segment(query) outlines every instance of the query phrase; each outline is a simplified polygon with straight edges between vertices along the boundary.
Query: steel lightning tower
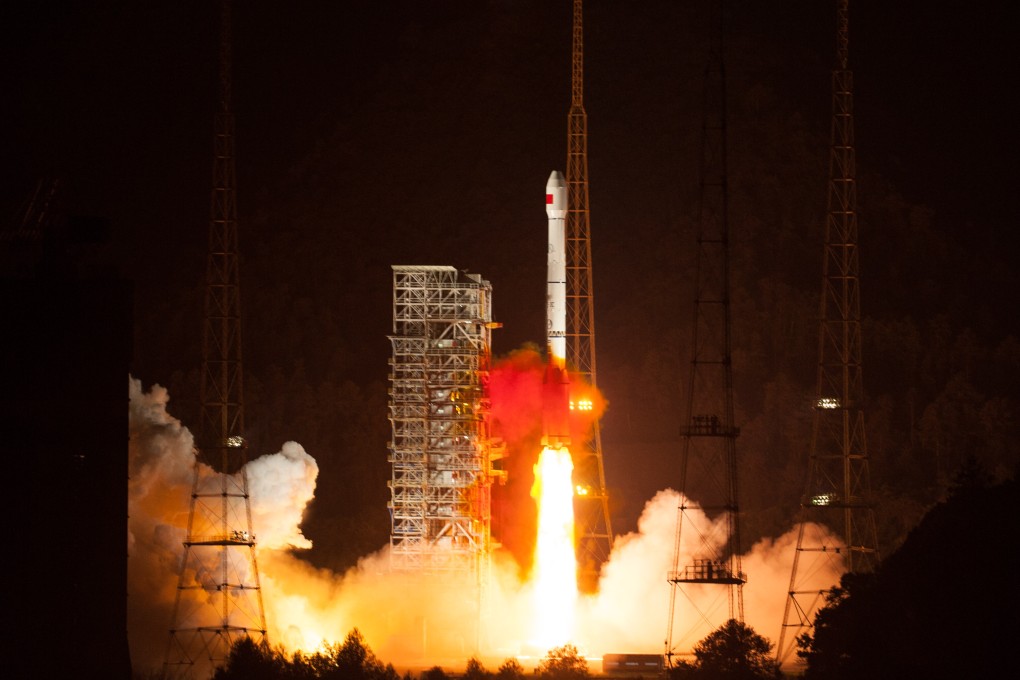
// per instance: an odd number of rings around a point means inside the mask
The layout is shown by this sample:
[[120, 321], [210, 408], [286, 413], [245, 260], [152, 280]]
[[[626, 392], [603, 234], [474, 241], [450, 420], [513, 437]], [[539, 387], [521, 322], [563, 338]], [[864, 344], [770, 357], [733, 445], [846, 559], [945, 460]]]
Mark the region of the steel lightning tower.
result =
[[[691, 350], [692, 354], [685, 417], [681, 432], [680, 504], [678, 508], [672, 570], [668, 575], [671, 591], [665, 655], [670, 663], [675, 648], [691, 649], [697, 641], [730, 618], [743, 622], [742, 586], [746, 580], [741, 568], [736, 450], [735, 442], [740, 430], [734, 424], [731, 348], [726, 106], [722, 2], [713, 2], [708, 57], [704, 80], [704, 112], [701, 144], [699, 226]], [[675, 607], [679, 593], [688, 599], [690, 616], [681, 615]]]
[[[568, 120], [568, 151], [566, 180], [568, 192], [568, 208], [566, 228], [567, 258], [567, 339], [568, 365], [593, 386], [597, 388], [589, 199], [587, 145], [587, 118], [583, 103], [583, 23], [582, 0], [574, 0], [572, 32], [572, 97]], [[575, 496], [575, 513], [577, 520], [577, 551], [579, 586], [582, 591], [593, 592], [597, 587], [599, 570], [610, 554], [613, 539], [603, 465], [600, 424], [595, 420], [590, 441], [577, 443], [573, 451], [575, 469], [574, 478], [577, 489]]]
[[[877, 535], [872, 500], [863, 408], [858, 241], [857, 230], [852, 72], [848, 67], [848, 0], [839, 0], [837, 16], [837, 60], [832, 75], [832, 110], [830, 164], [825, 232], [816, 388], [808, 477], [798, 516], [799, 532], [777, 654], [780, 663], [787, 661], [799, 635], [810, 630], [826, 589], [811, 581], [820, 563], [833, 561], [846, 572], [871, 572], [878, 563]], [[825, 524], [835, 535], [833, 540], [806, 530], [806, 522]]]
[[203, 362], [201, 376], [201, 419], [196, 440], [195, 472], [184, 551], [164, 666], [164, 677], [202, 677], [224, 662], [233, 641], [246, 636], [261, 644], [267, 642], [266, 627], [256, 555], [247, 476], [244, 468], [247, 458], [244, 423], [234, 144], [234, 120], [231, 107], [231, 11], [229, 0], [222, 0], [220, 8], [219, 99], [215, 122], [214, 184], [212, 193], [203, 332]]

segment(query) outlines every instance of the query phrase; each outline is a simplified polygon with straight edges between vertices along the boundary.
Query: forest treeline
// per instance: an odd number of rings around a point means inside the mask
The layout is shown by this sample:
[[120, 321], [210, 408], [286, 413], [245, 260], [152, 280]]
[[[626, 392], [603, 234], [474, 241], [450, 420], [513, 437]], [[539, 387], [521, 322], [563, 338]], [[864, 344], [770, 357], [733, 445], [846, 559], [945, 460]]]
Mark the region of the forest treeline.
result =
[[469, 658], [463, 671], [454, 674], [452, 670], [436, 666], [414, 673], [406, 670], [402, 677], [391, 663], [385, 663], [376, 656], [358, 629], [353, 628], [342, 643], [324, 643], [323, 649], [309, 654], [298, 652], [289, 655], [281, 648], [272, 648], [265, 644], [259, 644], [246, 637], [239, 639], [232, 645], [226, 660], [213, 674], [212, 680], [412, 680], [448, 680], [451, 676], [471, 680], [523, 680], [528, 675], [546, 680], [584, 680], [589, 677], [588, 663], [573, 645], [568, 644], [551, 650], [538, 664], [533, 673], [527, 673], [519, 661], [513, 657], [505, 659], [495, 672], [487, 670], [481, 661], [474, 657]]

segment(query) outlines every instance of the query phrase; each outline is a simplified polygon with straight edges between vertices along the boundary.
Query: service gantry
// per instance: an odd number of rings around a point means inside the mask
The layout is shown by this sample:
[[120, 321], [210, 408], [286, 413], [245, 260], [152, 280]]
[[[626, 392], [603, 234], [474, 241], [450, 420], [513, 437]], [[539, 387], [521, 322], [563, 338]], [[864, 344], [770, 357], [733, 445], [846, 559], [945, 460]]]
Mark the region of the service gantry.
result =
[[[726, 88], [723, 46], [722, 1], [712, 2], [708, 59], [704, 74], [704, 109], [701, 142], [700, 193], [690, 367], [685, 414], [681, 427], [682, 448], [679, 485], [680, 492], [672, 566], [667, 578], [671, 588], [665, 647], [666, 663], [671, 666], [675, 655], [689, 653], [697, 642], [731, 618], [743, 623], [743, 585], [746, 579], [741, 566], [736, 445], [739, 429], [735, 427], [731, 354], [730, 275], [727, 170]], [[678, 594], [685, 595], [686, 605], [677, 609]]]
[[[783, 665], [793, 665], [797, 638], [813, 629], [814, 618], [831, 583], [818, 583], [817, 574], [825, 572], [871, 572], [878, 565], [879, 555], [865, 431], [863, 403], [858, 236], [856, 202], [852, 72], [848, 67], [848, 0], [838, 0], [836, 65], [832, 73], [832, 111], [830, 165], [825, 228], [816, 389], [813, 405], [813, 420], [807, 479], [798, 514], [799, 531], [776, 658]], [[830, 528], [831, 535], [809, 529], [819, 524]]]
[[[588, 173], [587, 144], [587, 118], [583, 103], [583, 27], [582, 0], [574, 0], [572, 32], [572, 96], [568, 119], [568, 151], [566, 180], [568, 191], [568, 210], [566, 228], [567, 256], [567, 358], [570, 368], [593, 386], [597, 388]], [[594, 592], [597, 588], [600, 569], [609, 556], [613, 539], [603, 463], [600, 425], [596, 419], [590, 439], [580, 449], [573, 451], [574, 479], [577, 490], [574, 503], [577, 538], [578, 584], [583, 592]]]
[[495, 445], [490, 435], [488, 380], [491, 356], [491, 330], [499, 325], [492, 321], [491, 284], [475, 274], [460, 275], [455, 267], [394, 265], [393, 270], [393, 325], [389, 401], [389, 418], [392, 428], [389, 458], [392, 468], [389, 509], [391, 514], [390, 557], [392, 570], [430, 575], [449, 575], [462, 583], [477, 583], [480, 593], [487, 582], [492, 547], [491, 530], [491, 484], [503, 474], [493, 466], [503, 455], [503, 446]]
[[201, 418], [196, 436], [195, 465], [188, 524], [164, 666], [164, 678], [209, 676], [225, 660], [233, 642], [247, 636], [259, 644], [269, 644], [256, 557], [256, 537], [252, 526], [249, 487], [246, 473], [247, 445], [244, 435], [243, 384], [233, 122], [231, 104], [231, 11], [229, 0], [222, 0], [220, 8], [219, 78], [219, 104], [215, 119], [214, 174], [206, 276], [201, 383]]

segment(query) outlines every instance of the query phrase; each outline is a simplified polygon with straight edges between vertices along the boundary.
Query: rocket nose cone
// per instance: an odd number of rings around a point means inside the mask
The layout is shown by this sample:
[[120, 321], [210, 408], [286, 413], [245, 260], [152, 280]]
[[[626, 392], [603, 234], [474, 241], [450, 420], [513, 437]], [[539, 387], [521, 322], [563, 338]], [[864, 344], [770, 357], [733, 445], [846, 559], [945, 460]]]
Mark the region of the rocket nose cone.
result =
[[550, 176], [546, 188], [546, 208], [547, 216], [551, 219], [565, 219], [567, 210], [567, 191], [563, 174], [558, 171], [553, 171]]
[[565, 180], [563, 174], [559, 171], [553, 170], [549, 178], [547, 184], [547, 189], [560, 188], [565, 187]]

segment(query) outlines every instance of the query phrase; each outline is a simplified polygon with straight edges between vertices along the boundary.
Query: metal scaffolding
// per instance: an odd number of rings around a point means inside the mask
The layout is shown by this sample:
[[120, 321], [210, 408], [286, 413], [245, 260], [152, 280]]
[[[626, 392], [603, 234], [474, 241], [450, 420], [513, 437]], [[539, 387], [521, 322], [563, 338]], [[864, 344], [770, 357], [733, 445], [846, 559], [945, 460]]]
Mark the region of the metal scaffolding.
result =
[[393, 266], [393, 326], [389, 402], [389, 418], [392, 428], [389, 459], [392, 466], [391, 493], [391, 568], [398, 571], [471, 577], [480, 585], [486, 580], [491, 552], [491, 484], [503, 474], [492, 465], [503, 456], [503, 449], [490, 438], [488, 384], [492, 327], [491, 285], [475, 273], [459, 277], [457, 269], [445, 266]]

